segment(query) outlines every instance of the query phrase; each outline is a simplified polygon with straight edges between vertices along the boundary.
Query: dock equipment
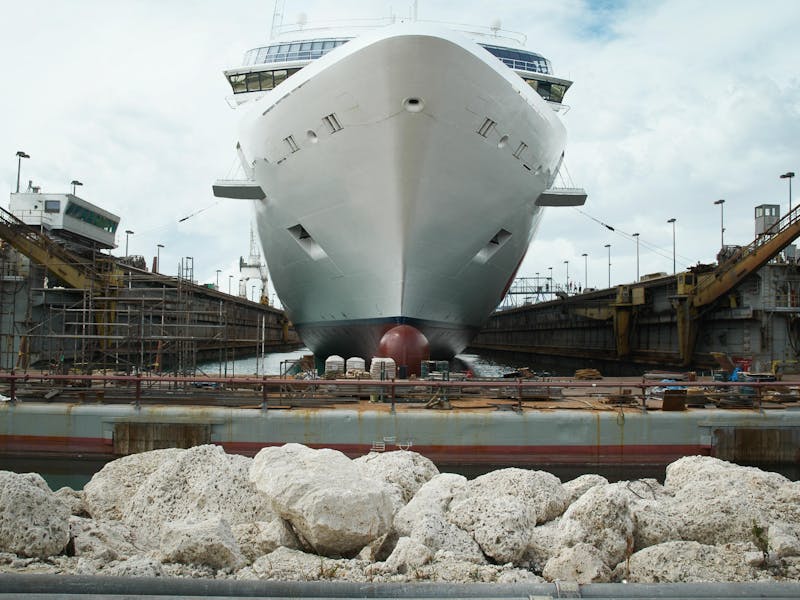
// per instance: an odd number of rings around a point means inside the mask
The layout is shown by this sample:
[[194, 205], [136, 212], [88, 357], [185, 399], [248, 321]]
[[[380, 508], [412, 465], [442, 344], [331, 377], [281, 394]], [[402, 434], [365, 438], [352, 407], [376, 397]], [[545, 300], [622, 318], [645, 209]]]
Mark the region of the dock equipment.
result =
[[200, 361], [228, 361], [234, 358], [297, 346], [299, 341], [282, 310], [197, 285], [194, 281], [194, 263], [190, 256], [183, 259], [177, 278], [146, 271], [144, 259], [118, 258], [75, 242], [61, 243], [49, 235], [44, 227], [27, 224], [6, 210], [0, 209], [0, 297], [0, 369], [26, 369], [34, 363], [57, 372], [73, 369], [82, 372], [100, 369], [192, 373]]

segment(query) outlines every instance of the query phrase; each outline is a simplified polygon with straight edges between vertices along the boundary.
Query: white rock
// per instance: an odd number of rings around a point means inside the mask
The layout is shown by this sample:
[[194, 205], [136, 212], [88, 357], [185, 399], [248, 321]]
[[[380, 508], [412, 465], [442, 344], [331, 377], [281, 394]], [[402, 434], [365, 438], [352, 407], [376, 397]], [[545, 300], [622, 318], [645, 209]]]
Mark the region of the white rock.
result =
[[713, 458], [696, 456], [683, 458], [668, 466], [665, 487], [674, 493], [674, 513], [678, 519], [677, 526], [681, 538], [709, 545], [739, 542], [754, 541], [754, 525], [767, 529], [772, 522], [780, 520], [790, 522], [800, 516], [800, 510], [791, 499], [800, 499], [800, 494], [795, 494], [791, 482], [779, 474], [766, 472], [750, 467], [743, 467]]
[[275, 515], [267, 499], [260, 494], [249, 480], [249, 470], [252, 460], [243, 456], [225, 453], [221, 446], [207, 445], [188, 449], [161, 462], [139, 486], [125, 509], [122, 520], [137, 532], [137, 540], [150, 545], [157, 543], [165, 522], [184, 520], [198, 521], [210, 518], [221, 518], [230, 524], [246, 523], [273, 520]]
[[393, 552], [385, 562], [385, 567], [389, 572], [396, 573], [406, 573], [422, 566], [426, 564], [432, 560], [433, 556], [429, 548], [408, 537], [401, 537], [398, 541]]
[[163, 449], [127, 456], [108, 463], [84, 486], [84, 503], [89, 514], [96, 519], [110, 519], [121, 520], [132, 498], [149, 475], [165, 462], [183, 454], [186, 450], [178, 449]]
[[268, 522], [261, 521], [252, 523], [236, 524], [231, 527], [235, 539], [246, 560], [251, 563], [258, 557], [268, 554], [281, 546], [299, 550], [300, 544], [287, 522], [280, 517]]
[[344, 556], [353, 555], [370, 542], [387, 533], [392, 522], [394, 506], [392, 500], [395, 492], [388, 484], [365, 477], [360, 469], [342, 453], [330, 449], [313, 450], [299, 444], [288, 444], [281, 447], [272, 447], [261, 450], [255, 458], [250, 471], [250, 477], [257, 487], [271, 502], [276, 512], [291, 523], [294, 530], [299, 533], [317, 554], [331, 556]]
[[365, 581], [364, 568], [368, 565], [359, 561], [326, 558], [296, 550], [282, 547], [267, 555], [259, 557], [252, 565], [252, 573], [260, 579], [286, 581], [350, 580], [355, 581]]
[[775, 522], [770, 525], [767, 532], [767, 540], [770, 553], [774, 558], [780, 559], [792, 556], [800, 556], [800, 522], [791, 524], [783, 522]]
[[633, 551], [633, 536], [634, 526], [627, 494], [611, 485], [593, 487], [586, 492], [566, 510], [559, 524], [563, 544], [568, 547], [583, 542], [594, 546], [602, 553], [604, 563], [612, 568]]
[[610, 581], [611, 571], [603, 561], [601, 553], [591, 544], [580, 543], [572, 547], [565, 548], [556, 556], [548, 560], [543, 570], [543, 577], [549, 581], [565, 581], [576, 582], [580, 584], [597, 583], [605, 583]]
[[409, 535], [414, 540], [434, 552], [443, 551], [447, 552], [459, 561], [477, 564], [485, 564], [487, 561], [479, 545], [471, 535], [446, 519], [442, 514], [431, 514], [416, 522]]
[[0, 470], [0, 550], [28, 557], [45, 557], [59, 554], [69, 542], [69, 511], [65, 505], [50, 489], [42, 477], [34, 473], [20, 474]]
[[665, 542], [681, 539], [679, 527], [682, 509], [674, 501], [673, 495], [667, 490], [656, 479], [641, 479], [610, 484], [611, 488], [619, 490], [626, 495], [634, 524], [634, 551]]
[[88, 515], [83, 498], [83, 492], [74, 490], [68, 487], [62, 487], [54, 492], [55, 496], [65, 505], [72, 515], [84, 517]]
[[138, 550], [133, 544], [133, 537], [128, 527], [117, 521], [101, 521], [73, 516], [69, 518], [70, 533], [75, 556], [84, 556], [105, 563], [123, 559], [137, 554]]
[[245, 561], [227, 522], [219, 517], [200, 521], [183, 520], [164, 523], [159, 552], [162, 562], [202, 565], [217, 569], [238, 569], [245, 565]]
[[572, 480], [563, 483], [562, 485], [569, 495], [568, 504], [571, 504], [587, 491], [593, 487], [600, 485], [605, 485], [609, 483], [605, 477], [595, 474], [584, 474]]
[[506, 468], [491, 472], [476, 478], [468, 483], [468, 493], [475, 496], [509, 495], [520, 499], [529, 504], [539, 523], [549, 521], [561, 515], [569, 504], [570, 494], [562, 485], [559, 479], [550, 473], [516, 468]]
[[628, 565], [624, 562], [620, 563], [614, 571], [613, 578], [624, 579], [631, 583], [732, 582], [754, 581], [768, 578], [767, 574], [747, 564], [743, 546], [720, 547], [700, 544], [693, 541], [671, 541], [644, 549], [632, 555]]
[[469, 533], [479, 545], [483, 553], [500, 563], [516, 562], [520, 560], [528, 546], [531, 534], [536, 522], [536, 514], [532, 506], [519, 497], [506, 494], [492, 496], [485, 487], [474, 489], [470, 485], [465, 496], [454, 499], [448, 511], [448, 520]]
[[391, 451], [393, 452], [373, 453], [357, 458], [353, 461], [366, 477], [379, 479], [397, 488], [403, 505], [407, 504], [411, 499], [424, 484], [440, 473], [437, 467], [427, 458], [415, 452], [405, 451]]
[[428, 516], [435, 515], [443, 517], [446, 513], [451, 501], [455, 495], [465, 490], [467, 485], [467, 479], [460, 475], [449, 473], [444, 473], [437, 475], [421, 486], [408, 503], [397, 512], [394, 518], [393, 528], [402, 536], [408, 536], [417, 523]]
[[531, 532], [526, 550], [524, 555], [522, 561], [528, 563], [536, 572], [541, 572], [548, 561], [555, 556], [564, 548], [563, 535], [560, 526], [561, 519], [556, 519], [534, 528]]
[[436, 553], [434, 562], [414, 570], [414, 581], [423, 581], [470, 584], [477, 583], [544, 583], [544, 580], [530, 572], [507, 565], [478, 565], [469, 562], [461, 561], [445, 552]]
[[114, 563], [102, 570], [102, 575], [106, 576], [125, 577], [161, 577], [165, 575], [161, 563], [150, 557], [146, 556], [138, 555], [125, 560]]

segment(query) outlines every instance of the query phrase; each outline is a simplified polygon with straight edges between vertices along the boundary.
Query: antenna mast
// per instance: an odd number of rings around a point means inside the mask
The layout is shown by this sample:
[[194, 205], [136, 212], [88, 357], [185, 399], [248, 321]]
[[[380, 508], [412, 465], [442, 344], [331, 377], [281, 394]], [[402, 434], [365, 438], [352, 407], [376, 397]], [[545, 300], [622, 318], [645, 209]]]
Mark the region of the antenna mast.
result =
[[272, 40], [274, 37], [276, 28], [281, 27], [283, 23], [284, 10], [285, 6], [285, 0], [275, 0], [270, 31], [269, 39]]

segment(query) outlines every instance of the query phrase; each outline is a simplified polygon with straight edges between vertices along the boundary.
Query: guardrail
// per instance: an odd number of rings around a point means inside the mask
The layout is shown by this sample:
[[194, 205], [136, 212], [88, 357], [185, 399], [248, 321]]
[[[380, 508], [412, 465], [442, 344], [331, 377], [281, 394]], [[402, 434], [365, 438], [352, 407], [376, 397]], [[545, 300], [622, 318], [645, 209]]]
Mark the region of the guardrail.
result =
[[269, 408], [269, 400], [298, 398], [335, 399], [343, 394], [359, 397], [374, 396], [379, 402], [404, 402], [409, 397], [418, 397], [422, 394], [437, 396], [444, 401], [458, 397], [473, 397], [482, 391], [493, 392], [501, 399], [517, 401], [521, 407], [522, 402], [534, 398], [553, 398], [566, 388], [594, 392], [619, 390], [617, 395], [627, 398], [641, 398], [641, 409], [646, 410], [646, 400], [653, 388], [665, 388], [669, 391], [691, 388], [702, 388], [742, 395], [755, 409], [760, 409], [764, 389], [788, 389], [788, 384], [776, 381], [750, 381], [734, 382], [712, 381], [654, 381], [643, 378], [635, 381], [618, 379], [588, 381], [563, 378], [531, 379], [475, 379], [457, 380], [413, 379], [406, 380], [342, 379], [294, 379], [264, 376], [208, 376], [128, 375], [21, 373], [12, 372], [0, 373], [0, 383], [8, 386], [9, 402], [19, 402], [20, 384], [37, 383], [46, 384], [54, 389], [60, 387], [99, 392], [112, 389], [125, 394], [126, 402], [133, 400], [138, 408], [148, 390], [163, 391], [183, 390], [198, 396], [208, 396], [209, 391], [245, 393], [245, 399], [259, 399], [263, 409]]

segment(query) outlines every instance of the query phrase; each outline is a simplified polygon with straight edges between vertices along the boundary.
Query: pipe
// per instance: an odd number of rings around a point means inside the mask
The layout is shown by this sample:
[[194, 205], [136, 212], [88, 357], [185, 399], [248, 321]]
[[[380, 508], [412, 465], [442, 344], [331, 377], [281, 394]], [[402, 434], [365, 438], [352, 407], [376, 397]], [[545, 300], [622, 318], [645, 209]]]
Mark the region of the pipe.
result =
[[[430, 583], [394, 583], [382, 584], [320, 581], [308, 582], [287, 582], [163, 578], [135, 578], [96, 576], [0, 574], [0, 597], [18, 597], [22, 594], [46, 594], [52, 598], [96, 598], [112, 595], [121, 595], [127, 598], [139, 596], [156, 596], [165, 600], [171, 597], [214, 597], [229, 598], [266, 597], [270, 598], [283, 597], [313, 598], [317, 600], [340, 598], [488, 598], [527, 599], [533, 597], [558, 598], [560, 591], [564, 591], [565, 584], [456, 584]], [[581, 598], [623, 598], [627, 600], [650, 598], [662, 599], [693, 598], [712, 600], [727, 598], [747, 599], [754, 598], [797, 599], [800, 595], [800, 583], [760, 582], [748, 583], [588, 584], [583, 586], [571, 585], [570, 591], [576, 591]]]

